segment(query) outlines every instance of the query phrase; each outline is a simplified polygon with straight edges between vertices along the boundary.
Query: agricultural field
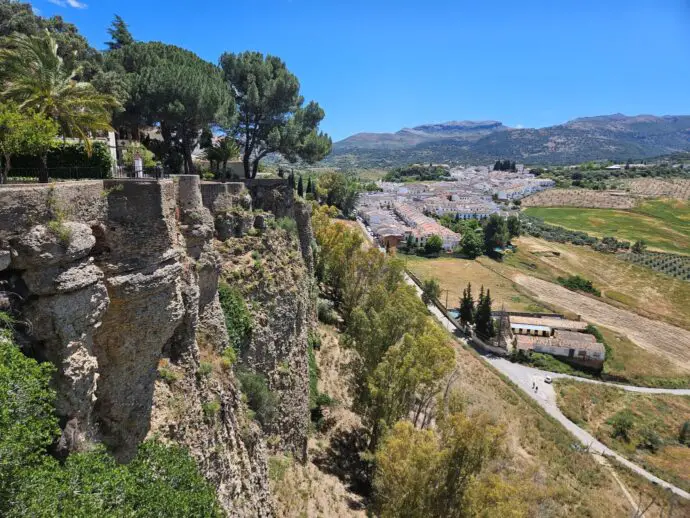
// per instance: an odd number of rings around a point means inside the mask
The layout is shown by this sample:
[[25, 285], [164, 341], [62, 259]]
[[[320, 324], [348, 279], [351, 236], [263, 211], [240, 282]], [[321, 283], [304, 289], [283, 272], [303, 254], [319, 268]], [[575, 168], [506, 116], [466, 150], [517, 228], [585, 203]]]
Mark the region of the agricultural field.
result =
[[[592, 281], [595, 287], [602, 292], [602, 300], [611, 304], [633, 310], [645, 316], [690, 329], [690, 283], [681, 281], [632, 263], [623, 261], [624, 257], [595, 251], [588, 247], [547, 241], [529, 236], [523, 236], [516, 240], [517, 248], [515, 253], [507, 255], [503, 264], [517, 269], [527, 274], [552, 282], [557, 282], [557, 278], [578, 275]], [[647, 252], [643, 254], [628, 254], [647, 256], [655, 252]], [[689, 260], [689, 256], [675, 256]]]
[[504, 306], [507, 311], [545, 311], [544, 307], [533, 300], [518, 288], [516, 284], [491, 270], [478, 261], [458, 258], [446, 258], [428, 259], [415, 256], [400, 256], [406, 258], [406, 264], [408, 269], [421, 280], [437, 278], [443, 291], [439, 301], [445, 305], [447, 291], [449, 308], [456, 308], [459, 304], [459, 300], [468, 283], [471, 282], [475, 299], [482, 285], [490, 290], [494, 308], [498, 309]]
[[636, 202], [635, 198], [624, 193], [614, 193], [607, 191], [600, 191], [585, 189], [551, 189], [539, 192], [527, 197], [522, 200], [522, 206], [527, 207], [566, 207], [601, 208], [629, 209], [634, 207]]
[[612, 236], [618, 239], [631, 241], [644, 240], [650, 248], [677, 253], [690, 253], [690, 203], [676, 200], [655, 200], [643, 202], [632, 210], [604, 209], [593, 209], [569, 207], [530, 207], [524, 210], [526, 215], [536, 217], [550, 224], [581, 231], [601, 237]]
[[657, 252], [645, 252], [639, 253], [626, 253], [616, 254], [619, 259], [649, 268], [655, 271], [681, 280], [690, 281], [690, 256]]
[[634, 195], [657, 198], [663, 197], [684, 200], [690, 200], [690, 180], [677, 178], [662, 179], [652, 178], [636, 178], [622, 181], [621, 186], [629, 192]]
[[566, 380], [556, 380], [555, 387], [559, 407], [567, 417], [580, 426], [588, 430], [602, 442], [658, 476], [686, 490], [690, 490], [690, 444], [681, 444], [681, 430], [684, 423], [690, 419], [690, 396], [680, 396], [657, 394], [644, 394], [628, 392], [613, 387]]

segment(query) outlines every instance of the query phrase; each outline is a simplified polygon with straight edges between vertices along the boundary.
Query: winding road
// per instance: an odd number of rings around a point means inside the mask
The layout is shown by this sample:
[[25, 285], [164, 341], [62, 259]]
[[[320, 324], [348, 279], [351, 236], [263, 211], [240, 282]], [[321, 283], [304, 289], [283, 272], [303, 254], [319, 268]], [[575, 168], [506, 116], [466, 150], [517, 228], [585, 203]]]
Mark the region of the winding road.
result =
[[[501, 373], [506, 376], [581, 442], [594, 457], [602, 464], [606, 463], [606, 458], [612, 458], [652, 483], [664, 488], [681, 497], [690, 500], [690, 493], [657, 477], [606, 446], [588, 432], [571, 421], [562, 413], [558, 406], [555, 391], [552, 385], [545, 382], [545, 377], [549, 375], [552, 379], [561, 378], [570, 378], [578, 381], [609, 385], [627, 391], [653, 394], [690, 395], [690, 389], [661, 389], [640, 387], [604, 382], [544, 371], [509, 361], [492, 355], [482, 354], [483, 359]], [[435, 305], [431, 304], [427, 307], [444, 328], [453, 333], [457, 341], [463, 345], [468, 345], [465, 339], [458, 336], [456, 324], [452, 323]], [[422, 289], [405, 273], [405, 282], [414, 287], [421, 299]], [[358, 220], [364, 234], [371, 243], [377, 245], [362, 223]]]
[[[571, 421], [564, 415], [558, 407], [555, 391], [552, 385], [545, 382], [545, 377], [549, 375], [552, 379], [561, 378], [568, 378], [583, 382], [609, 385], [626, 391], [653, 394], [690, 395], [690, 389], [663, 389], [639, 387], [584, 379], [572, 376], [544, 371], [509, 361], [493, 355], [482, 354], [483, 359], [497, 370], [506, 376], [535, 401], [551, 416], [564, 426], [572, 435], [580, 441], [597, 460], [604, 462], [602, 458], [612, 458], [654, 484], [667, 489], [678, 496], [690, 500], [690, 493], [657, 477], [606, 446], [588, 432]], [[437, 307], [432, 304], [427, 308], [446, 329], [455, 335], [457, 341], [464, 345], [468, 345], [465, 339], [456, 335], [457, 328]], [[406, 274], [405, 280], [408, 284], [415, 287], [421, 298], [422, 289]]]

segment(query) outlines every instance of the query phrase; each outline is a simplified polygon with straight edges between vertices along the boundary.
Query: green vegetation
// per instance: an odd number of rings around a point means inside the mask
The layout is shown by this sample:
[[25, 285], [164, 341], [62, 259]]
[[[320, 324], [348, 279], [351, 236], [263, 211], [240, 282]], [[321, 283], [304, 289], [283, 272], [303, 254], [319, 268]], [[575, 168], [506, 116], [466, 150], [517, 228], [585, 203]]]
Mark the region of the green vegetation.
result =
[[0, 515], [10, 518], [29, 516], [43, 517], [70, 516], [81, 518], [121, 515], [136, 516], [221, 516], [213, 488], [200, 475], [194, 462], [184, 450], [152, 441], [140, 445], [137, 455], [128, 465], [120, 465], [102, 448], [71, 454], [63, 465], [47, 453], [59, 434], [58, 421], [54, 411], [55, 393], [50, 387], [54, 367], [47, 363], [40, 364], [24, 355], [12, 342], [6, 329], [0, 332], [0, 476]]
[[429, 181], [451, 181], [454, 179], [450, 176], [448, 167], [429, 164], [428, 166], [416, 164], [403, 167], [395, 168], [386, 174], [382, 180], [392, 182], [406, 182]]
[[629, 392], [613, 387], [566, 380], [557, 380], [555, 386], [559, 406], [565, 415], [576, 423], [592, 432], [598, 439], [661, 478], [687, 490], [690, 486], [690, 472], [688, 466], [690, 451], [681, 439], [681, 432], [690, 412], [690, 397], [658, 394], [642, 394]]
[[220, 58], [220, 64], [226, 81], [233, 86], [237, 93], [238, 111], [237, 123], [232, 130], [237, 137], [248, 144], [244, 146], [242, 159], [246, 178], [256, 177], [260, 160], [270, 153], [278, 152], [291, 163], [300, 159], [308, 163], [318, 162], [331, 151], [332, 142], [329, 136], [318, 130], [318, 126], [325, 114], [319, 105], [312, 100], [304, 108], [298, 78], [288, 70], [281, 58], [256, 52], [244, 52], [239, 54], [224, 53]]
[[430, 278], [423, 281], [422, 286], [422, 299], [425, 304], [428, 304], [438, 299], [441, 294], [441, 289], [438, 280], [434, 278]]
[[684, 255], [645, 251], [637, 253], [622, 253], [617, 255], [618, 258], [628, 262], [649, 268], [657, 272], [682, 280], [690, 281], [690, 256]]
[[318, 186], [316, 187], [317, 197], [327, 205], [338, 207], [345, 217], [350, 217], [354, 211], [356, 202], [360, 191], [360, 185], [353, 176], [342, 173], [334, 172], [329, 172], [319, 177]]
[[592, 294], [598, 297], [602, 296], [600, 290], [594, 287], [591, 281], [577, 275], [571, 275], [567, 277], [558, 277], [557, 279], [558, 283], [570, 290], [583, 292]]
[[643, 202], [639, 207], [630, 211], [611, 209], [555, 208], [532, 207], [525, 209], [525, 214], [539, 218], [548, 223], [572, 229], [576, 229], [601, 236], [613, 236], [630, 241], [644, 240], [648, 246], [672, 252], [690, 253], [690, 206], [689, 202], [659, 200]]
[[252, 326], [252, 319], [246, 304], [242, 295], [236, 288], [231, 287], [225, 283], [220, 283], [218, 290], [221, 307], [225, 318], [226, 327], [230, 341], [230, 345], [234, 348], [236, 352], [241, 354], [248, 343], [251, 336]]
[[480, 293], [476, 305], [474, 317], [475, 330], [480, 337], [490, 339], [496, 335], [496, 330], [492, 316], [492, 301], [489, 288], [484, 293], [484, 286], [482, 285], [480, 289]]
[[247, 404], [255, 417], [264, 427], [276, 418], [278, 399], [275, 393], [270, 390], [267, 383], [266, 377], [261, 374], [252, 372], [245, 370], [239, 370], [237, 376], [243, 393], [246, 398]]
[[494, 164], [493, 169], [495, 171], [504, 171], [513, 172], [517, 171], [517, 169], [515, 161], [503, 160], [499, 160]]

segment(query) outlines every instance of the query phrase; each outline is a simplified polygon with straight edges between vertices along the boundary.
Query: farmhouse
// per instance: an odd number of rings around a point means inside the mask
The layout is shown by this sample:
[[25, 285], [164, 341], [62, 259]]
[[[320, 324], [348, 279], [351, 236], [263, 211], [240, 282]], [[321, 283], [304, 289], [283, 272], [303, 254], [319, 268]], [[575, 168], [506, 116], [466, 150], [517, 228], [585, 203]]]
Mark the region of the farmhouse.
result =
[[576, 321], [552, 316], [544, 317], [532, 316], [510, 315], [509, 319], [511, 332], [516, 335], [547, 336], [553, 336], [557, 330], [564, 331], [569, 331], [584, 332], [587, 327], [587, 323], [582, 321]]
[[603, 344], [597, 342], [595, 337], [590, 334], [567, 331], [555, 331], [554, 336], [531, 336], [517, 335], [514, 339], [514, 345], [518, 350], [539, 352], [567, 358], [582, 362], [586, 362], [593, 366], [598, 366], [605, 360], [605, 349]]

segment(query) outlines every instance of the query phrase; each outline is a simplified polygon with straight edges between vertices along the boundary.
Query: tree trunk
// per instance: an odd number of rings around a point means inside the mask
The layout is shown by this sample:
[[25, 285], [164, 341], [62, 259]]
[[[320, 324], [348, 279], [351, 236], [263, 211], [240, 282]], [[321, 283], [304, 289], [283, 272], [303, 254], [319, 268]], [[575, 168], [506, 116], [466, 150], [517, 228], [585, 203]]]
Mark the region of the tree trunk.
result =
[[185, 174], [195, 174], [195, 168], [193, 162], [192, 156], [191, 143], [187, 131], [183, 129], [182, 136], [183, 158], [184, 164]]
[[43, 153], [41, 157], [41, 165], [39, 173], [39, 183], [48, 183], [49, 180], [47, 162], [47, 153]]
[[245, 150], [243, 157], [243, 165], [245, 174], [245, 178], [249, 179], [251, 176], [250, 154]]
[[252, 174], [251, 178], [255, 178], [258, 172], [259, 159], [258, 158], [254, 160], [252, 166]]
[[2, 174], [0, 174], [0, 184], [4, 184], [7, 183], [8, 179], [8, 175], [11, 167], [11, 157], [9, 154], [5, 154], [4, 157], [4, 162]]

